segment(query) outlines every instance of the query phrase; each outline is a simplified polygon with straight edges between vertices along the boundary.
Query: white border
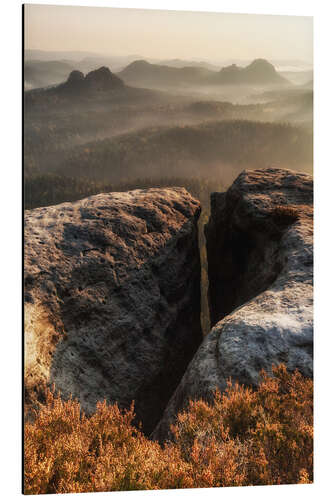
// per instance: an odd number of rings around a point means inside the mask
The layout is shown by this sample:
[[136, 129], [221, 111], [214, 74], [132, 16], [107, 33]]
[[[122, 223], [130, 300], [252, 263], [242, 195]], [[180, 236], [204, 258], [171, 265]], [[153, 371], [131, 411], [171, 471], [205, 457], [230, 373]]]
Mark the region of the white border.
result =
[[[315, 447], [315, 485], [306, 486], [257, 487], [149, 492], [116, 493], [84, 494], [86, 499], [104, 498], [146, 500], [154, 495], [158, 498], [199, 498], [203, 495], [209, 498], [253, 499], [290, 497], [297, 498], [328, 498], [331, 491], [332, 433], [332, 413], [330, 406], [332, 390], [331, 376], [332, 340], [333, 334], [331, 324], [332, 245], [330, 240], [332, 224], [332, 158], [331, 135], [333, 82], [332, 77], [332, 8], [328, 1], [252, 0], [234, 1], [190, 0], [84, 1], [61, 2], [40, 0], [32, 3], [60, 5], [80, 5], [178, 10], [291, 15], [314, 15], [315, 53], [315, 190], [316, 212], [315, 235], [315, 386], [316, 390], [315, 407], [316, 436]], [[2, 474], [1, 493], [5, 499], [20, 497], [21, 467], [21, 430], [20, 426], [21, 408], [21, 361], [20, 357], [21, 341], [21, 173], [21, 3], [17, 0], [8, 0], [1, 3], [1, 68], [1, 146], [2, 189], [1, 194], [1, 294], [1, 370], [2, 392], [1, 427], [2, 433], [0, 470]], [[79, 498], [78, 495], [69, 495], [65, 498]]]

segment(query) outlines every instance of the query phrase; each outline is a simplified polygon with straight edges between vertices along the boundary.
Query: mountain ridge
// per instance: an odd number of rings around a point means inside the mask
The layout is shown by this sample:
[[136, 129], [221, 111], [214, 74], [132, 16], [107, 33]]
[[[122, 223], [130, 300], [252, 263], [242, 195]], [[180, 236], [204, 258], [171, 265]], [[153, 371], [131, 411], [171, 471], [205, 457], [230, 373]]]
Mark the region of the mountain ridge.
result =
[[181, 67], [169, 66], [165, 64], [153, 64], [143, 59], [132, 62], [121, 71], [116, 74], [121, 78], [124, 79], [125, 83], [138, 84], [145, 84], [149, 83], [162, 84], [208, 84], [212, 85], [233, 84], [257, 84], [286, 85], [291, 83], [287, 79], [283, 77], [278, 73], [273, 65], [266, 60], [258, 58], [252, 61], [249, 65], [242, 67], [233, 64], [229, 66], [222, 67], [220, 71], [214, 71], [210, 69], [199, 66], [187, 66]]

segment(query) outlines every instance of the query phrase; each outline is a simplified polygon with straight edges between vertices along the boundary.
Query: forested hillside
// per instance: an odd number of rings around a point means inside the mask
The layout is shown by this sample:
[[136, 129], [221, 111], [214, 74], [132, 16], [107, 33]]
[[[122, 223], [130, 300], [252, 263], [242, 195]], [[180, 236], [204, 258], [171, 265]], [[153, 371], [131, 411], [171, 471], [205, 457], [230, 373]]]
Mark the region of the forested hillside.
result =
[[162, 172], [168, 172], [169, 176], [185, 175], [190, 177], [201, 176], [215, 177], [225, 175], [227, 181], [231, 180], [245, 167], [264, 167], [270, 165], [282, 166], [287, 165], [304, 170], [312, 168], [312, 135], [304, 129], [285, 124], [276, 124], [247, 121], [223, 121], [203, 124], [197, 126], [165, 127], [150, 128], [113, 138], [86, 144], [71, 150], [70, 154], [65, 157], [63, 164], [58, 165], [57, 172], [86, 176], [92, 179], [110, 181], [149, 176], [160, 177]]

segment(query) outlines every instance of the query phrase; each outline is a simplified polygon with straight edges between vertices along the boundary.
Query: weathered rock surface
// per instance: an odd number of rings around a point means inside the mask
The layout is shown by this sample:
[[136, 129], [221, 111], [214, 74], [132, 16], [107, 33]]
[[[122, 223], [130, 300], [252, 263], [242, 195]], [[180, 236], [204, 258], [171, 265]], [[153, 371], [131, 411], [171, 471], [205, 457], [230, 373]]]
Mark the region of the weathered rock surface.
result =
[[203, 341], [166, 408], [163, 418], [153, 433], [153, 438], [162, 440], [170, 436], [169, 425], [178, 411], [185, 407], [188, 400], [202, 398], [210, 400], [215, 389], [225, 390], [228, 378], [243, 384], [257, 386], [261, 369], [271, 372], [271, 366], [284, 362], [289, 370], [299, 369], [305, 376], [312, 377], [313, 355], [313, 238], [312, 205], [313, 189], [311, 176], [283, 169], [245, 170], [226, 193], [213, 193], [211, 197], [211, 216], [206, 229], [209, 276], [209, 292], [211, 319], [213, 328]]
[[200, 260], [197, 239], [197, 222], [200, 212], [200, 205], [184, 188], [165, 188], [96, 195], [74, 203], [69, 203], [27, 211], [25, 219], [25, 384], [27, 409], [31, 408], [38, 399], [42, 399], [45, 386], [53, 383], [66, 399], [70, 394], [79, 399], [84, 410], [89, 413], [94, 411], [97, 400], [117, 401], [121, 407], [128, 407], [135, 399], [135, 411], [146, 432], [152, 431], [202, 339], [200, 320]]

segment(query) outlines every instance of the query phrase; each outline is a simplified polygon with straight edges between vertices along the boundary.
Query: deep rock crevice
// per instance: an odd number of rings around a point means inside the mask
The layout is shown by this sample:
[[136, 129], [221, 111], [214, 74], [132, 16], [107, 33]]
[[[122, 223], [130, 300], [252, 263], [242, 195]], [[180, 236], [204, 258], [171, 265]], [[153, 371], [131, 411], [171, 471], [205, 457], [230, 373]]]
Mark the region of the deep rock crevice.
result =
[[229, 379], [254, 387], [259, 383], [261, 369], [271, 373], [272, 365], [284, 363], [290, 371], [297, 369], [305, 376], [312, 377], [313, 323], [313, 278], [312, 274], [313, 232], [312, 212], [313, 194], [312, 177], [288, 170], [271, 168], [262, 170], [244, 171], [235, 181], [226, 193], [213, 193], [211, 197], [211, 215], [206, 228], [209, 286], [209, 301], [212, 329], [205, 338], [191, 362], [170, 401], [159, 424], [152, 434], [152, 438], [162, 441], [171, 437], [170, 426], [179, 411], [185, 408], [189, 399], [202, 399], [211, 400], [217, 387], [223, 393]]
[[[279, 248], [281, 238], [286, 227], [278, 228], [272, 221], [270, 212], [258, 220], [251, 220], [241, 213], [242, 209], [227, 193], [213, 193], [211, 197], [212, 209], [212, 215], [209, 222], [205, 228], [207, 243], [207, 250], [209, 285], [209, 299], [211, 326], [251, 299], [265, 290], [273, 283], [280, 273], [283, 266], [282, 258]], [[233, 218], [230, 212], [230, 204], [235, 212], [240, 211], [238, 218]], [[218, 218], [213, 217], [216, 212], [221, 213]]]
[[199, 203], [182, 188], [153, 189], [93, 196], [82, 201], [28, 211], [26, 216], [25, 281], [25, 374], [26, 406], [28, 410], [44, 398], [45, 387], [53, 383], [66, 399], [71, 394], [79, 400], [85, 412], [92, 413], [98, 400], [116, 402], [122, 407], [129, 407], [134, 399], [137, 422], [142, 422], [144, 432], [161, 441], [170, 438], [169, 425], [190, 398], [211, 400], [216, 387], [223, 391], [229, 378], [256, 387], [261, 369], [270, 371], [273, 364], [285, 363], [290, 370], [299, 369], [305, 376], [312, 376], [313, 325], [312, 304], [312, 177], [282, 169], [243, 171], [226, 193], [213, 193], [211, 197], [211, 215], [205, 230], [207, 245], [210, 314], [212, 329], [203, 340], [200, 319], [200, 261], [197, 224], [200, 213]]

